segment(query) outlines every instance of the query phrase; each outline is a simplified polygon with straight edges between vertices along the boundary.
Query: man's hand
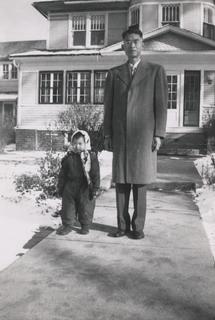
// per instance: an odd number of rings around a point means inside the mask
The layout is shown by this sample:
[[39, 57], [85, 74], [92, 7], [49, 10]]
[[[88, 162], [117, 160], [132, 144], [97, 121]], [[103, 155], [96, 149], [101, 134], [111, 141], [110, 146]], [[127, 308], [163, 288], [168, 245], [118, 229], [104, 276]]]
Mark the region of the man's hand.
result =
[[159, 137], [153, 137], [152, 148], [153, 153], [154, 151], [158, 151], [160, 149], [161, 145], [161, 138]]
[[105, 136], [104, 141], [104, 149], [108, 151], [112, 151], [112, 140], [110, 136]]

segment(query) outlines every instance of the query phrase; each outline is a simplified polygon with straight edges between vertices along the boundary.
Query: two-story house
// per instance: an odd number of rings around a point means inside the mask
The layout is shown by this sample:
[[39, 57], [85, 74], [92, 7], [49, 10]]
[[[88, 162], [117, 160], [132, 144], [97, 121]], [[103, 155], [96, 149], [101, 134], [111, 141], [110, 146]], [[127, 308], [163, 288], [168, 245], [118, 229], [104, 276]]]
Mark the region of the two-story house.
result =
[[109, 68], [124, 62], [126, 58], [121, 48], [121, 34], [130, 24], [138, 24], [143, 33], [143, 53], [144, 59], [161, 64], [166, 68], [169, 88], [167, 131], [174, 134], [199, 133], [209, 114], [214, 112], [215, 108], [215, 5], [213, 0], [97, 0], [61, 0], [36, 2], [32, 5], [49, 20], [49, 36], [46, 50], [37, 50], [10, 55], [19, 70], [19, 87], [18, 114], [16, 136], [18, 149], [44, 148], [42, 141], [50, 124], [55, 122], [59, 113], [73, 104], [86, 104], [103, 106], [104, 85], [106, 73]]
[[16, 115], [18, 92], [18, 72], [16, 64], [9, 59], [9, 55], [19, 52], [23, 52], [31, 50], [34, 48], [39, 48], [41, 49], [46, 47], [46, 41], [13, 41], [11, 42], [1, 42], [0, 45], [0, 127], [6, 127], [13, 128], [16, 124]]

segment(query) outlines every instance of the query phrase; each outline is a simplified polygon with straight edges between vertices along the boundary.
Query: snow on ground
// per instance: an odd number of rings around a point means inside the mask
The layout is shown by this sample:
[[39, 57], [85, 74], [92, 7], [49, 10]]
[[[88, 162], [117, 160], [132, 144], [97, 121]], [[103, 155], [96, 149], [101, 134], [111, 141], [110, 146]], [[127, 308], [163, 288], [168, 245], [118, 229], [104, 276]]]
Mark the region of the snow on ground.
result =
[[[37, 172], [38, 168], [37, 160], [46, 154], [43, 152], [11, 152], [7, 154], [0, 154], [0, 203], [1, 221], [0, 244], [0, 270], [2, 270], [10, 264], [27, 251], [23, 247], [38, 231], [40, 227], [50, 227], [54, 229], [57, 229], [61, 223], [60, 218], [53, 218], [51, 215], [60, 205], [61, 200], [57, 199], [47, 200], [44, 206], [38, 207], [35, 202], [36, 193], [28, 194], [24, 196], [20, 196], [15, 190], [15, 186], [13, 182], [15, 177], [24, 173], [28, 173], [32, 174]], [[101, 167], [101, 178], [111, 175], [111, 170], [112, 154], [108, 152], [103, 152], [99, 155], [99, 159]]]
[[26, 250], [22, 248], [34, 235], [40, 226], [45, 226], [56, 227], [56, 220], [50, 216], [51, 214], [47, 215], [41, 214], [42, 209], [35, 205], [34, 195], [20, 196], [16, 191], [13, 182], [15, 175], [19, 175], [23, 173], [35, 173], [37, 170], [37, 166], [33, 165], [22, 164], [17, 162], [11, 162], [5, 161], [0, 163], [0, 199], [1, 221], [0, 244], [0, 270], [2, 270], [15, 260], [18, 256], [23, 254]]
[[209, 240], [210, 246], [215, 260], [215, 183], [211, 185], [208, 184], [208, 177], [215, 176], [215, 167], [213, 163], [213, 157], [215, 157], [215, 153], [202, 158], [198, 159], [194, 162], [199, 173], [203, 180], [203, 187], [197, 190], [196, 199], [196, 204], [198, 205], [203, 224], [204, 227]]

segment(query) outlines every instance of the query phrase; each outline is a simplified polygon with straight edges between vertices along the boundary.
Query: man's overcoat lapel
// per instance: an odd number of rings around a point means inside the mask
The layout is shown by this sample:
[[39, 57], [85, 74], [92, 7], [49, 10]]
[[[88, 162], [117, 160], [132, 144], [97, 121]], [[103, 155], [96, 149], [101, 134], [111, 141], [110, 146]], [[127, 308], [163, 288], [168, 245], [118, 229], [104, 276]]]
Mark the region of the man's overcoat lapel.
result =
[[129, 88], [131, 81], [132, 80], [129, 68], [128, 62], [124, 64], [123, 64], [119, 70], [118, 72], [118, 76], [119, 80], [123, 82], [123, 83], [127, 85], [128, 89]]
[[123, 83], [127, 85], [129, 91], [130, 86], [131, 87], [135, 87], [137, 84], [138, 83], [149, 76], [149, 68], [148, 64], [141, 59], [140, 63], [139, 64], [133, 77], [133, 79], [130, 71], [128, 62], [122, 65], [118, 73], [118, 76], [119, 78]]
[[144, 78], [145, 79], [147, 80], [150, 75], [149, 74], [149, 66], [147, 62], [144, 62], [141, 58], [141, 60], [137, 67], [136, 71], [134, 75], [131, 83], [131, 87], [135, 87], [141, 80], [142, 82]]

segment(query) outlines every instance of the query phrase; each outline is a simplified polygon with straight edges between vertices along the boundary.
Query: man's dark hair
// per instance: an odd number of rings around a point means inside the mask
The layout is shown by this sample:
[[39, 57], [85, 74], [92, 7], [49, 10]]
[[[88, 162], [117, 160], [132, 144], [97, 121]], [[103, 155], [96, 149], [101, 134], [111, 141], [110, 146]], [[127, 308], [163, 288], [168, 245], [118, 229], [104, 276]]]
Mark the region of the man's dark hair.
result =
[[132, 34], [136, 34], [140, 36], [142, 38], [143, 35], [141, 30], [139, 29], [139, 25], [132, 25], [130, 26], [129, 26], [127, 30], [125, 30], [122, 34], [122, 39], [124, 40], [127, 36], [128, 35]]
[[85, 137], [82, 133], [78, 131], [72, 138], [72, 143], [75, 139], [76, 140], [80, 138], [83, 138], [85, 143]]

